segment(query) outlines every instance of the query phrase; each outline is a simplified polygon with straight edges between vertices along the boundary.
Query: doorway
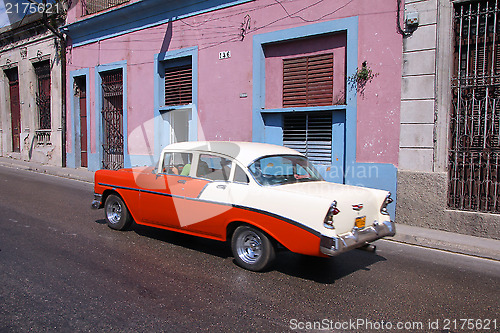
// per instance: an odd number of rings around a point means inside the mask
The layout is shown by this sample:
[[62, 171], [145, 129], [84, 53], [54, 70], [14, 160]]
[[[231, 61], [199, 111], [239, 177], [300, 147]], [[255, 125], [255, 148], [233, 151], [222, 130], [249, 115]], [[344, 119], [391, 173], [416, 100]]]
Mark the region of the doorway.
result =
[[88, 141], [87, 124], [86, 89], [86, 80], [85, 76], [75, 78], [75, 90], [74, 92], [78, 107], [79, 107], [79, 117], [78, 121], [80, 127], [79, 138], [75, 138], [79, 141], [80, 149], [80, 167], [88, 167], [88, 156], [87, 145]]
[[21, 121], [20, 107], [19, 86], [18, 72], [17, 68], [13, 68], [5, 71], [9, 84], [10, 101], [11, 115], [11, 128], [12, 152], [20, 152], [20, 143]]

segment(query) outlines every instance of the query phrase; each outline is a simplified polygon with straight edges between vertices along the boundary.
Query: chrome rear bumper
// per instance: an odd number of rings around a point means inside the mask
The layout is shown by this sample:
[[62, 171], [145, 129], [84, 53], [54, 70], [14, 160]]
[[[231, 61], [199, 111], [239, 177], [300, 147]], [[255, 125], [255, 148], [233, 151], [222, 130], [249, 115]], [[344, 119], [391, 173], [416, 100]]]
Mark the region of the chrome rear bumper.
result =
[[353, 228], [352, 231], [342, 236], [334, 237], [321, 236], [320, 247], [321, 254], [322, 253], [329, 256], [334, 256], [339, 254], [361, 246], [367, 243], [381, 238], [385, 236], [395, 236], [395, 223], [392, 221], [385, 221], [383, 222], [375, 222], [372, 226], [361, 229]]

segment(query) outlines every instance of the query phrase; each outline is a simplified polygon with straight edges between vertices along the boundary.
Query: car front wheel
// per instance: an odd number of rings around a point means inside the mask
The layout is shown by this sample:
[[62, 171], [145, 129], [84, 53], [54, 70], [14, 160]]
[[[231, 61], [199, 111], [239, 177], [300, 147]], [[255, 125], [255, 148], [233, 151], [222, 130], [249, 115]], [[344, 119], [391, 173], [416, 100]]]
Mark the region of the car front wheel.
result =
[[113, 229], [118, 230], [124, 230], [130, 225], [131, 221], [131, 217], [125, 204], [119, 196], [112, 194], [107, 197], [104, 208], [105, 212], [105, 216], [108, 226]]
[[231, 244], [233, 254], [237, 264], [246, 269], [253, 271], [262, 271], [271, 264], [275, 257], [275, 249], [273, 244], [267, 235], [265, 235], [262, 231], [250, 226], [240, 226], [233, 233]]

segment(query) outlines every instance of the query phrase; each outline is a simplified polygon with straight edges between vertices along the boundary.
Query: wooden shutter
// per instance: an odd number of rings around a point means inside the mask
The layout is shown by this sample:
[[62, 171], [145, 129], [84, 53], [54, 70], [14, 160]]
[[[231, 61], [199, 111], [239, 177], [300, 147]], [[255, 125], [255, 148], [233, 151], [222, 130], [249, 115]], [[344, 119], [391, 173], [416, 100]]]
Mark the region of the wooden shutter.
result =
[[192, 68], [191, 64], [186, 65], [173, 67], [167, 67], [165, 70], [165, 106], [185, 105], [192, 103]]
[[283, 107], [297, 107], [318, 106], [333, 105], [333, 53], [299, 57], [295, 58], [283, 59]]
[[294, 149], [304, 154], [313, 162], [320, 164], [330, 164], [332, 156], [332, 116], [331, 112], [305, 112], [301, 113], [288, 113], [284, 115], [283, 132], [283, 142], [284, 146]]

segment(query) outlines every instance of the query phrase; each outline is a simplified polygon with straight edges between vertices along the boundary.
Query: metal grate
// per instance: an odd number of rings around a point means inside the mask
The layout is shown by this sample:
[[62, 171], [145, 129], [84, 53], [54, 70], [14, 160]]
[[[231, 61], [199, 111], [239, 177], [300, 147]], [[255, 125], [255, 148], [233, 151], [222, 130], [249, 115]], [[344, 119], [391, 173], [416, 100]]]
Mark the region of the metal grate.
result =
[[102, 90], [103, 102], [102, 106], [103, 132], [103, 154], [102, 169], [119, 169], [124, 167], [124, 147], [123, 124], [123, 78], [122, 69], [101, 73], [102, 83]]
[[500, 29], [498, 0], [461, 3], [455, 6], [455, 71], [452, 84], [453, 98], [450, 126], [449, 177], [450, 181], [448, 203], [449, 207], [462, 210], [500, 213], [500, 51]]
[[165, 68], [165, 106], [186, 105], [192, 103], [192, 68], [191, 64], [187, 65], [173, 67], [169, 67]]
[[333, 53], [319, 55], [298, 57], [297, 58], [283, 59], [283, 107], [300, 107], [333, 105]]
[[103, 11], [105, 10], [124, 3], [126, 3], [130, 0], [83, 0], [81, 1], [82, 5], [82, 16], [88, 15]]
[[283, 130], [283, 145], [296, 150], [304, 154], [313, 162], [317, 164], [331, 164], [332, 154], [332, 112], [303, 112], [301, 113], [287, 113], [284, 115]]
[[37, 83], [38, 87], [36, 94], [36, 103], [38, 110], [38, 130], [46, 130], [51, 129], [51, 114], [50, 110], [51, 96], [51, 86], [50, 65], [50, 61], [48, 60], [33, 64], [34, 68], [37, 79]]

